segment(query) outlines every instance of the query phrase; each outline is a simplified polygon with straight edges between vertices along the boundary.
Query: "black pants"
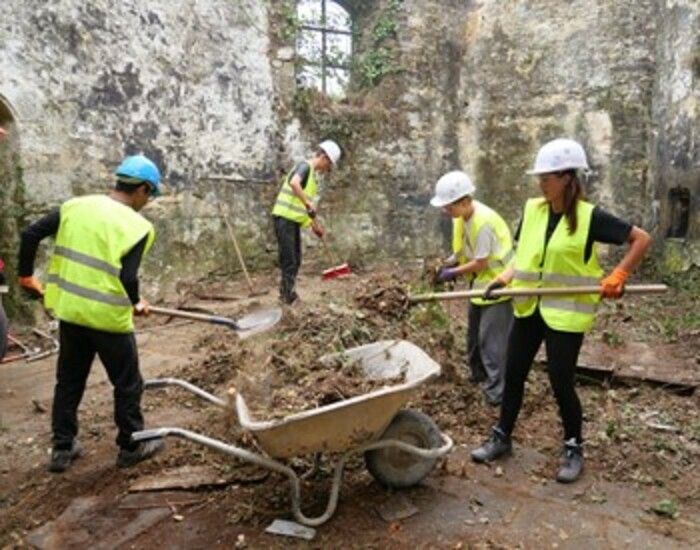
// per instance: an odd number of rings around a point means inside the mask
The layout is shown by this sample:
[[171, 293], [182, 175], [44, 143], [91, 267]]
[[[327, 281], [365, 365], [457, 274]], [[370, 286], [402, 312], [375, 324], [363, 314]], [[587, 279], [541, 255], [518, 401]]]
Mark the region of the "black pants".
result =
[[511, 435], [523, 401], [524, 385], [535, 356], [543, 339], [546, 347], [548, 376], [558, 405], [564, 428], [564, 440], [575, 438], [578, 443], [582, 443], [582, 411], [580, 401], [575, 390], [575, 370], [579, 353], [583, 339], [583, 333], [571, 333], [554, 330], [548, 327], [542, 318], [538, 309], [533, 315], [523, 318], [515, 318], [508, 345], [504, 394], [498, 427], [507, 435]]
[[52, 415], [53, 445], [55, 449], [70, 449], [78, 431], [77, 410], [83, 395], [86, 383], [94, 357], [98, 355], [106, 370], [114, 389], [114, 420], [118, 427], [117, 443], [121, 448], [132, 450], [137, 446], [130, 439], [133, 432], [143, 429], [144, 424], [140, 403], [143, 387], [143, 381], [139, 370], [137, 349], [134, 334], [118, 334], [105, 332], [60, 321], [60, 349], [57, 364], [57, 382], [55, 388]]
[[274, 222], [275, 232], [278, 243], [278, 255], [281, 272], [280, 295], [280, 299], [286, 303], [292, 303], [297, 297], [295, 289], [295, 282], [301, 263], [302, 256], [301, 245], [301, 229], [299, 224], [278, 216], [274, 216]]

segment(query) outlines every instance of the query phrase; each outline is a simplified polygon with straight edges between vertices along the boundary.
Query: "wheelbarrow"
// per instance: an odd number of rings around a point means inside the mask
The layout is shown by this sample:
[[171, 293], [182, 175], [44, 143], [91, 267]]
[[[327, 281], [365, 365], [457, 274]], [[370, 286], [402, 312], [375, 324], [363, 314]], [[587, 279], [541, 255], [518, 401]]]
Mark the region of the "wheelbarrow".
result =
[[[235, 397], [235, 411], [241, 427], [253, 434], [264, 454], [259, 454], [192, 431], [176, 427], [164, 427], [144, 430], [131, 435], [135, 441], [172, 436], [183, 438], [282, 474], [289, 479], [293, 515], [298, 522], [310, 526], [322, 525], [332, 516], [336, 508], [345, 463], [351, 455], [363, 452], [367, 469], [377, 481], [389, 488], [406, 488], [417, 484], [431, 472], [439, 458], [447, 454], [454, 447], [451, 438], [440, 431], [430, 417], [414, 409], [401, 409], [418, 386], [439, 375], [441, 367], [420, 348], [410, 342], [401, 340], [388, 340], [373, 343], [322, 357], [321, 361], [330, 367], [339, 360], [357, 362], [365, 376], [372, 379], [388, 379], [405, 372], [405, 382], [383, 387], [365, 394], [287, 416], [278, 420], [253, 419], [243, 396], [238, 392]], [[325, 452], [342, 453], [335, 464], [329, 498], [324, 513], [317, 517], [308, 517], [301, 511], [300, 478], [282, 459]], [[145, 381], [145, 388], [179, 386], [214, 404], [230, 410], [229, 401], [219, 398], [184, 380], [169, 378]]]

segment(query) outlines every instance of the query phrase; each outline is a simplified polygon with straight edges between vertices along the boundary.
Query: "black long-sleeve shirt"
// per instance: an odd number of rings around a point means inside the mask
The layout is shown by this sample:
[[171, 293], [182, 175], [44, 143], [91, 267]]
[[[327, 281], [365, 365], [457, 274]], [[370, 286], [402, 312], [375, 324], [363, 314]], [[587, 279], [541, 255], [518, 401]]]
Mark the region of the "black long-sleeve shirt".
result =
[[[32, 276], [34, 269], [34, 262], [39, 244], [44, 238], [56, 235], [60, 224], [60, 209], [55, 209], [22, 231], [19, 252], [19, 277]], [[134, 304], [138, 303], [140, 296], [139, 290], [138, 271], [147, 241], [147, 236], [145, 236], [121, 258], [122, 266], [119, 277], [130, 300]]]

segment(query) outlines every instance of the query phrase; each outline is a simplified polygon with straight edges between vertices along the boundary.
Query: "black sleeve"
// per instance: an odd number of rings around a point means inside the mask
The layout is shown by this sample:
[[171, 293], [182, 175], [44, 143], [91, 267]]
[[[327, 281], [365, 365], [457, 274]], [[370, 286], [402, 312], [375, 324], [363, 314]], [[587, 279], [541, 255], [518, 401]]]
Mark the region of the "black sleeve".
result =
[[583, 258], [587, 262], [591, 258], [593, 243], [597, 242], [620, 245], [626, 242], [632, 229], [632, 225], [625, 221], [611, 214], [596, 206], [593, 210], [590, 229]]
[[19, 250], [19, 257], [18, 276], [23, 277], [32, 276], [34, 269], [34, 262], [39, 244], [44, 238], [55, 235], [58, 231], [60, 223], [60, 209], [57, 208], [29, 226], [22, 231]]
[[625, 243], [628, 239], [632, 228], [631, 224], [615, 216], [596, 206], [592, 213], [590, 232], [590, 239], [597, 242], [620, 245]]
[[520, 234], [523, 220], [524, 218], [524, 208], [523, 211], [519, 220], [518, 221], [515, 232], [513, 234], [513, 242], [516, 243], [519, 239]]
[[139, 290], [138, 271], [143, 254], [147, 242], [148, 234], [143, 238], [128, 252], [122, 258], [122, 267], [119, 278], [123, 285], [132, 304], [137, 304], [140, 298]]
[[296, 165], [294, 169], [290, 178], [297, 174], [300, 178], [301, 184], [302, 189], [305, 189], [308, 179], [310, 171], [310, 166], [307, 162], [303, 161]]

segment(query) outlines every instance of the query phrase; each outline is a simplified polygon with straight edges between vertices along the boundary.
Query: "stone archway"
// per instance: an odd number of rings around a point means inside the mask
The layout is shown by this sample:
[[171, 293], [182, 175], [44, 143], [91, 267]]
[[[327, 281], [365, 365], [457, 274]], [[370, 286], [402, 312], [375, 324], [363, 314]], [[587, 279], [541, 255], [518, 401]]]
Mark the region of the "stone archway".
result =
[[22, 300], [17, 300], [16, 281], [17, 256], [19, 240], [19, 231], [23, 224], [24, 212], [24, 188], [23, 184], [20, 151], [19, 128], [14, 112], [9, 102], [0, 94], [0, 126], [6, 131], [6, 135], [0, 140], [0, 257], [5, 263], [5, 277], [13, 291], [2, 297], [3, 304], [9, 316], [13, 317], [18, 313], [28, 313], [27, 305], [21, 306]]

